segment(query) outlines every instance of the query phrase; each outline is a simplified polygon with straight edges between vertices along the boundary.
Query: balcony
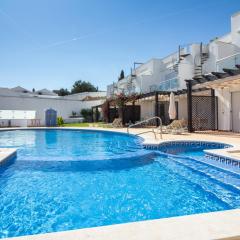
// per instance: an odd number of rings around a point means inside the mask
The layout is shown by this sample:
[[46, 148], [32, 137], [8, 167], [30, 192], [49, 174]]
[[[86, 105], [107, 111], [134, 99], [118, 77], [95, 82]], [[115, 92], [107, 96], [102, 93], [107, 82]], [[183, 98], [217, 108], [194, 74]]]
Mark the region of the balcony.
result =
[[151, 85], [149, 88], [150, 92], [159, 91], [174, 91], [178, 89], [179, 87], [179, 79], [177, 78], [173, 78], [162, 82], [158, 85]]
[[176, 76], [175, 78], [170, 79], [160, 83], [159, 89], [160, 91], [164, 91], [177, 90], [179, 87], [179, 80]]
[[183, 45], [179, 46], [179, 53], [180, 57], [184, 57], [183, 58], [191, 54], [191, 44], [185, 44], [187, 45]]
[[219, 60], [217, 60], [216, 65], [216, 71], [219, 72], [223, 72], [224, 67], [225, 68], [230, 69], [235, 69], [237, 64], [238, 66], [240, 63], [240, 52], [235, 54], [234, 54], [230, 56], [223, 58]]

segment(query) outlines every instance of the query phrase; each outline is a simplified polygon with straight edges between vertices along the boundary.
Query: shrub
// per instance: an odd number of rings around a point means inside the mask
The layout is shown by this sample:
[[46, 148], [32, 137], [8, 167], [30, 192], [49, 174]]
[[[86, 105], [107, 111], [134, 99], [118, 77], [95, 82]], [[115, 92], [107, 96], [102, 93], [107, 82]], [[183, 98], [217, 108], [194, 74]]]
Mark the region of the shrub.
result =
[[62, 117], [60, 116], [61, 117], [57, 117], [57, 124], [58, 126], [62, 126], [64, 123], [64, 121]]
[[77, 113], [78, 112], [72, 111], [72, 116], [75, 117], [76, 117]]
[[82, 117], [83, 117], [85, 122], [90, 122], [92, 118], [92, 110], [90, 109], [82, 109], [81, 112]]

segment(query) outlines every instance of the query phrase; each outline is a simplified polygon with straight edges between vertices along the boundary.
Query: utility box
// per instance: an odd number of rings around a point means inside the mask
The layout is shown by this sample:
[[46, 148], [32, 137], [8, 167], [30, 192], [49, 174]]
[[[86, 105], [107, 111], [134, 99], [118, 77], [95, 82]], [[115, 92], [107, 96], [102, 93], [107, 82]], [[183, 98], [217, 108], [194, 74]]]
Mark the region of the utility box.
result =
[[45, 112], [45, 123], [46, 127], [52, 127], [57, 126], [57, 111], [53, 109], [47, 109]]

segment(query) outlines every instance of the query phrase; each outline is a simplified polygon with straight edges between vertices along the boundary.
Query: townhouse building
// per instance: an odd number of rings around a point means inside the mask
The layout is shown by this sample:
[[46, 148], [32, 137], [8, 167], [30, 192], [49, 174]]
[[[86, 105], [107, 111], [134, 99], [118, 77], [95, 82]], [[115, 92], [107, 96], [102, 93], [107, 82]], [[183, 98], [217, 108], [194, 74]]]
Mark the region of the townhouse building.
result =
[[[180, 45], [175, 52], [165, 57], [159, 59], [155, 58], [141, 64], [135, 64], [129, 75], [122, 79], [112, 84], [107, 87], [107, 97], [112, 98], [117, 94], [124, 93], [125, 95], [140, 94], [159, 92], [159, 96], [162, 108], [161, 112], [166, 115], [168, 106], [168, 99], [160, 94], [163, 92], [176, 92], [186, 89], [186, 80], [191, 79], [201, 83], [203, 78], [214, 76], [219, 76], [229, 69], [235, 71], [240, 64], [240, 12], [231, 15], [231, 31], [227, 34], [209, 41], [209, 43], [195, 43], [184, 45]], [[229, 87], [219, 88], [215, 84], [215, 95], [218, 99], [218, 106], [219, 130], [233, 130], [232, 115], [238, 116], [235, 109], [238, 102], [240, 102], [240, 86], [236, 85]], [[156, 109], [154, 97], [147, 97], [139, 100], [137, 104], [141, 107], [141, 120], [156, 114]], [[180, 95], [176, 100], [178, 111], [178, 118], [182, 118], [187, 119], [187, 97]], [[201, 94], [209, 95], [213, 93], [208, 91]], [[240, 113], [236, 120], [240, 120]], [[239, 129], [235, 127], [236, 131], [240, 131], [240, 125]]]

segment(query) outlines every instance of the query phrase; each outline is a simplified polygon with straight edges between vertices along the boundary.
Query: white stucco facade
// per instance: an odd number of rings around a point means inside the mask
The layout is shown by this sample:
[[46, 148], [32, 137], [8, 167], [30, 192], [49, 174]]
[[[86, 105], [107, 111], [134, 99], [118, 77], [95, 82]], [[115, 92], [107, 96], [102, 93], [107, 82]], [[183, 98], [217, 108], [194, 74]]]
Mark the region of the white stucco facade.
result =
[[219, 130], [229, 131], [240, 132], [240, 84], [236, 85], [232, 86], [234, 87], [222, 88], [216, 88], [215, 91], [216, 95], [218, 98], [218, 126]]
[[[135, 93], [139, 94], [160, 91], [174, 91], [186, 89], [186, 84], [185, 80], [190, 79], [201, 79], [202, 75], [207, 75], [213, 72], [223, 72], [223, 69], [237, 69], [235, 65], [240, 65], [240, 12], [232, 14], [230, 32], [221, 37], [215, 39], [206, 44], [195, 43], [179, 47], [179, 50], [165, 57], [157, 59], [152, 59], [133, 70], [132, 73], [123, 79], [113, 84], [108, 86], [107, 96], [110, 97], [123, 92], [127, 95]], [[240, 112], [238, 116], [238, 108], [236, 107], [238, 99], [239, 86], [234, 85], [234, 87], [223, 88], [214, 86], [218, 100], [218, 126], [219, 130], [233, 130], [238, 129], [237, 125], [232, 122], [240, 120]], [[141, 118], [148, 116], [152, 116], [155, 114], [154, 99], [152, 101], [146, 100], [140, 102], [141, 108]], [[178, 119], [187, 119], [187, 102], [186, 95], [175, 99], [178, 101]], [[240, 131], [240, 125], [238, 131]]]
[[235, 68], [235, 64], [240, 64], [240, 12], [231, 16], [231, 32], [223, 36], [211, 41], [207, 44], [195, 43], [179, 47], [178, 51], [160, 59], [155, 58], [150, 60], [133, 70], [131, 74], [127, 76], [123, 79], [115, 83], [108, 86], [107, 96], [110, 97], [114, 94], [122, 92], [126, 94], [140, 93], [144, 93], [156, 91], [174, 91], [184, 89], [186, 88], [185, 80], [194, 78], [195, 77], [200, 77], [204, 74], [208, 74], [212, 72], [222, 71], [223, 68]]

